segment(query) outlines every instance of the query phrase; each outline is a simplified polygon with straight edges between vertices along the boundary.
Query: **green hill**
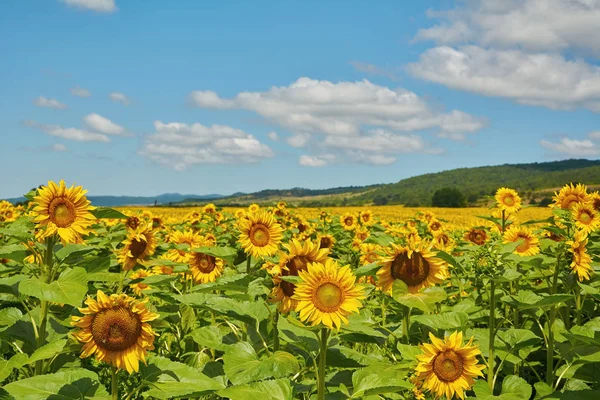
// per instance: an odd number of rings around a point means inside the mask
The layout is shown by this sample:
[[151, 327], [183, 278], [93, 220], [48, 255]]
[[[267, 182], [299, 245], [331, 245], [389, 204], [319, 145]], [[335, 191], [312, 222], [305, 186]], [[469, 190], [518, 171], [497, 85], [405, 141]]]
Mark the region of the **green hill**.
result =
[[[295, 205], [316, 207], [373, 204], [377, 205], [390, 204], [402, 204], [408, 206], [430, 206], [434, 191], [444, 188], [456, 188], [461, 192], [471, 205], [486, 203], [489, 195], [494, 194], [498, 187], [509, 187], [517, 190], [526, 203], [530, 200], [540, 201], [568, 182], [581, 183], [593, 186], [600, 185], [600, 160], [572, 159], [562, 161], [521, 164], [509, 164], [469, 168], [463, 168], [416, 176], [402, 180], [396, 183], [365, 186], [342, 187], [322, 190], [296, 188], [285, 190], [268, 190], [247, 194], [240, 193], [213, 201], [219, 205], [247, 205], [253, 203], [273, 204], [281, 199]], [[190, 201], [181, 205], [191, 205]]]

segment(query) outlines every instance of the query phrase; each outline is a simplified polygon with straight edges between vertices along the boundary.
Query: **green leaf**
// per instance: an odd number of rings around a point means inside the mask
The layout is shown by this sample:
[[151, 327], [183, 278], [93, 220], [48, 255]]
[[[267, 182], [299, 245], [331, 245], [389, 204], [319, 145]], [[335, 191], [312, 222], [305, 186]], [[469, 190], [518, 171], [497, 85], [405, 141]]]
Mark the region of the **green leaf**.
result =
[[508, 349], [515, 350], [522, 348], [528, 347], [535, 346], [541, 343], [541, 338], [535, 335], [532, 331], [525, 329], [520, 329], [512, 328], [505, 331], [499, 331], [498, 336], [500, 340], [504, 342]]
[[247, 342], [241, 342], [230, 346], [228, 350], [223, 357], [224, 365], [224, 370], [230, 381], [236, 385], [261, 380], [268, 378], [278, 378], [290, 375], [298, 372], [300, 368], [299, 364], [295, 357], [289, 353], [281, 351], [277, 351], [269, 357], [263, 360], [259, 360], [253, 347]]
[[53, 357], [61, 352], [67, 343], [67, 339], [62, 339], [47, 344], [41, 347], [34, 351], [34, 352], [30, 357], [28, 362], [33, 363], [39, 360], [44, 360]]
[[29, 252], [23, 245], [17, 244], [13, 244], [0, 247], [0, 258], [6, 258], [14, 261], [21, 262], [28, 256]]
[[202, 348], [208, 348], [223, 351], [227, 349], [228, 345], [222, 343], [223, 337], [219, 327], [213, 325], [209, 325], [194, 330], [188, 335]]
[[22, 353], [18, 353], [14, 355], [8, 360], [0, 360], [0, 383], [9, 376], [14, 368], [19, 368], [27, 363], [29, 358], [27, 354]]
[[87, 275], [83, 268], [78, 267], [71, 269], [67, 269], [61, 273], [57, 280], [49, 284], [45, 283], [37, 278], [31, 278], [24, 280], [19, 283], [19, 290], [22, 294], [38, 298], [38, 299], [57, 303], [71, 305], [77, 307], [81, 306], [84, 297], [87, 292]]
[[405, 360], [412, 361], [416, 360], [416, 356], [424, 353], [423, 352], [418, 346], [403, 344], [398, 342], [397, 344], [397, 348], [401, 354], [403, 359]]
[[124, 214], [112, 208], [106, 207], [96, 207], [95, 209], [91, 211], [91, 214], [98, 219], [127, 219], [128, 217]]
[[195, 248], [190, 251], [205, 254], [225, 260], [229, 263], [232, 264], [234, 260], [237, 255], [237, 249], [229, 247], [202, 247], [198, 248]]
[[247, 384], [234, 386], [221, 390], [216, 394], [222, 397], [232, 400], [292, 400], [292, 388], [288, 379], [277, 379], [275, 380], [269, 380]]
[[285, 276], [281, 275], [283, 276], [278, 277], [282, 280], [286, 282], [289, 282], [294, 284], [298, 284], [302, 282], [302, 279], [298, 276], [291, 275]]
[[33, 238], [34, 225], [30, 218], [24, 218], [22, 217], [4, 227], [0, 228], [0, 235], [11, 237], [18, 239], [23, 242]]
[[199, 369], [158, 356], [152, 356], [148, 361], [148, 366], [141, 366], [140, 371], [144, 380], [151, 383], [151, 389], [143, 394], [146, 397], [152, 397], [160, 399], [170, 399], [183, 396], [190, 397], [198, 397], [224, 388], [223, 384], [203, 374]]
[[193, 288], [192, 292], [212, 292], [217, 290], [220, 291], [230, 291], [247, 292], [249, 284], [256, 278], [246, 274], [237, 274], [230, 276], [223, 276], [218, 278], [216, 282], [206, 283], [198, 285]]
[[447, 295], [446, 291], [440, 287], [431, 287], [414, 294], [410, 293], [399, 294], [395, 293], [396, 285], [392, 290], [394, 300], [408, 307], [416, 308], [424, 312], [431, 312], [435, 303], [438, 303], [446, 299]]
[[464, 312], [446, 312], [448, 313], [436, 314], [428, 314], [418, 315], [411, 317], [411, 321], [417, 322], [434, 329], [452, 330], [461, 328], [467, 325], [469, 318], [468, 314]]
[[413, 385], [402, 379], [408, 374], [406, 369], [402, 369], [397, 366], [373, 366], [371, 367], [363, 368], [356, 371], [352, 376], [352, 380], [354, 392], [351, 398], [356, 399], [361, 399], [367, 396], [396, 392], [407, 389], [411, 389]]
[[564, 302], [573, 298], [573, 295], [564, 294], [560, 294], [540, 296], [530, 291], [524, 290], [515, 295], [508, 295], [501, 298], [502, 301], [507, 303], [522, 310], [539, 308], [546, 309], [554, 305]]
[[185, 304], [180, 304], [181, 324], [182, 329], [183, 327], [183, 332], [186, 333], [194, 329], [196, 320], [196, 316], [193, 308]]
[[42, 375], [24, 379], [10, 383], [4, 386], [5, 390], [17, 399], [22, 400], [40, 400], [53, 399], [66, 400], [97, 399], [108, 399], [108, 394], [104, 386], [99, 382], [98, 377], [94, 372], [84, 369], [65, 369], [53, 374]]
[[522, 378], [518, 376], [514, 375], [509, 375], [504, 378], [502, 385], [501, 398], [508, 400], [513, 398], [516, 400], [530, 399], [532, 392], [532, 388], [530, 384]]
[[201, 293], [187, 293], [189, 294], [178, 295], [174, 295], [173, 298], [178, 301], [187, 305], [192, 306], [203, 306], [206, 302], [212, 295]]
[[371, 276], [380, 268], [380, 264], [376, 262], [374, 262], [360, 267], [355, 270], [354, 271], [354, 275], [357, 277], [367, 276]]
[[20, 320], [23, 315], [20, 309], [12, 307], [0, 309], [0, 332], [4, 331], [12, 326], [18, 321]]
[[84, 244], [69, 244], [56, 252], [56, 257], [60, 260], [64, 260], [70, 256], [80, 256], [96, 249], [91, 246]]
[[208, 299], [205, 304], [205, 307], [224, 315], [244, 322], [251, 323], [255, 321], [258, 323], [269, 318], [269, 310], [263, 301], [252, 302], [248, 301], [238, 301], [231, 298], [213, 296]]
[[299, 322], [295, 324], [290, 321], [291, 317], [286, 318], [279, 318], [278, 323], [278, 330], [281, 337], [289, 343], [293, 343], [299, 347], [312, 351], [318, 351], [320, 347], [318, 342], [313, 332], [309, 328], [305, 327]]

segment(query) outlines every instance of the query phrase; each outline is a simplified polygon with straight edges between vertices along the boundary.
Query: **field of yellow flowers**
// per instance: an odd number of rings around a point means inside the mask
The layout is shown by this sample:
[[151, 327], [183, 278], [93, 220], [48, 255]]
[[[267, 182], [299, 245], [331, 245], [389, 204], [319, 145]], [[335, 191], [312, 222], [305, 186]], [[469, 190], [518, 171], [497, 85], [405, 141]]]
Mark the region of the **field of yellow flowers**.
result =
[[600, 399], [600, 282], [596, 273], [600, 251], [600, 194], [589, 192], [584, 185], [567, 184], [556, 194], [550, 208], [524, 208], [517, 191], [499, 187], [491, 209], [414, 209], [394, 206], [321, 209], [293, 208], [282, 202], [270, 206], [221, 209], [212, 204], [195, 208], [104, 208], [91, 205], [83, 188], [53, 181], [27, 195], [28, 206], [16, 206], [0, 201], [0, 399], [231, 399], [238, 400], [333, 399], [401, 399], [474, 398], [486, 400], [567, 399]]

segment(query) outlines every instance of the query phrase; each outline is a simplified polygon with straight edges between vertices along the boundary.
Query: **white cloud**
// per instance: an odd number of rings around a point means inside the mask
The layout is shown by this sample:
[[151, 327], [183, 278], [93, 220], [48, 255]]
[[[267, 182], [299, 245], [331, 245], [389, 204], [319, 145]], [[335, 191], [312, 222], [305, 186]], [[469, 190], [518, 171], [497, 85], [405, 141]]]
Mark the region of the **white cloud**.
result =
[[599, 140], [600, 142], [600, 131], [589, 132], [588, 137], [592, 140]]
[[536, 51], [561, 51], [569, 49], [585, 54], [593, 54], [600, 55], [600, 41], [596, 40], [600, 23], [600, 2], [596, 0], [468, 0], [456, 8], [446, 11], [428, 11], [429, 17], [440, 19], [441, 23], [430, 28], [418, 30], [415, 40], [433, 40], [440, 44], [476, 43], [480, 45], [501, 48], [517, 48]]
[[94, 113], [90, 113], [83, 118], [84, 122], [90, 129], [104, 134], [113, 135], [129, 135], [122, 126], [116, 124], [110, 120], [98, 114]]
[[62, 152], [67, 151], [67, 147], [65, 145], [61, 144], [55, 144], [52, 146], [52, 150], [58, 152]]
[[44, 107], [58, 109], [68, 109], [67, 105], [62, 103], [56, 99], [52, 98], [47, 98], [43, 96], [39, 96], [33, 101], [36, 106], [40, 107]]
[[63, 127], [58, 125], [54, 125], [40, 124], [34, 121], [28, 120], [23, 122], [25, 125], [42, 131], [52, 136], [59, 137], [65, 139], [79, 141], [90, 141], [109, 142], [110, 140], [106, 135], [88, 131], [83, 129]]
[[69, 6], [104, 13], [109, 13], [117, 11], [118, 9], [115, 3], [115, 0], [60, 0]]
[[73, 96], [82, 97], [89, 97], [91, 96], [91, 92], [87, 89], [77, 86], [72, 88], [71, 87], [70, 91]]
[[540, 141], [541, 146], [551, 151], [577, 157], [594, 156], [600, 155], [600, 146], [587, 139], [581, 140], [570, 139], [565, 137], [558, 142], [551, 142], [544, 140]]
[[278, 141], [279, 140], [279, 136], [278, 135], [275, 131], [272, 131], [267, 134], [267, 135], [270, 139], [274, 141]]
[[311, 138], [311, 135], [307, 134], [299, 134], [290, 137], [286, 139], [287, 143], [293, 147], [304, 147], [308, 143]]
[[383, 76], [388, 78], [394, 81], [398, 78], [394, 71], [371, 64], [358, 61], [351, 61], [350, 63], [357, 71], [367, 73], [365, 74], [376, 76]]
[[334, 161], [334, 156], [320, 156], [322, 157], [306, 155], [301, 155], [299, 159], [299, 164], [303, 166], [314, 167], [322, 167], [328, 165]]
[[261, 143], [253, 136], [241, 130], [226, 126], [218, 125], [206, 126], [196, 123], [191, 125], [176, 122], [166, 123], [155, 120], [154, 124], [156, 132], [148, 136], [141, 150], [140, 154], [162, 164], [173, 167], [177, 170], [183, 170], [195, 164], [228, 164], [255, 163], [275, 155], [267, 145]]
[[466, 46], [456, 49], [445, 46], [430, 49], [422, 54], [419, 61], [408, 66], [409, 71], [416, 77], [445, 85], [449, 87], [491, 96], [510, 98], [522, 104], [543, 106], [555, 109], [571, 109], [577, 107], [584, 107], [600, 113], [600, 67], [591, 65], [581, 60], [570, 61], [557, 54], [527, 53], [520, 50], [505, 50], [485, 49], [475, 46]]
[[124, 94], [120, 92], [113, 92], [109, 94], [109, 97], [112, 101], [120, 103], [127, 106], [131, 103], [130, 99]]

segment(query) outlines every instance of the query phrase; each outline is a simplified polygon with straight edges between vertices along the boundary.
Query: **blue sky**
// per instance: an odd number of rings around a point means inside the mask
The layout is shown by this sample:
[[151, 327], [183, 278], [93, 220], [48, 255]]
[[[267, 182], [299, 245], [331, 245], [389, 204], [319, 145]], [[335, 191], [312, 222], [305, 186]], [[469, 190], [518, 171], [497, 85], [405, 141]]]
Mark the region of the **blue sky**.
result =
[[600, 21], [600, 4], [583, 0], [439, 1], [339, 1], [251, 2], [135, 0], [7, 0], [0, 5], [0, 117], [5, 184], [0, 187], [0, 197], [15, 197], [50, 179], [83, 185], [91, 195], [154, 195], [167, 192], [206, 194], [295, 187], [320, 188], [393, 182], [410, 176], [460, 167], [600, 157], [600, 43], [595, 39]]

